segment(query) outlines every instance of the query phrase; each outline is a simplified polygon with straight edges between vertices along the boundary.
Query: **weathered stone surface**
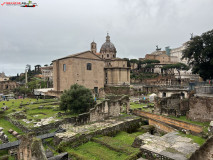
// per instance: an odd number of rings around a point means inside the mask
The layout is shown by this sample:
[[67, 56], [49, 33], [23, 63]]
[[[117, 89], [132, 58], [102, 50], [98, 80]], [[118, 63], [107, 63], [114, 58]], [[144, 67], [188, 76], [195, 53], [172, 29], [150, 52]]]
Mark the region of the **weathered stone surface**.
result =
[[22, 159], [26, 160], [30, 159], [28, 160], [47, 160], [45, 153], [44, 148], [40, 139], [35, 138], [34, 139], [32, 134], [27, 134], [29, 135], [22, 136], [22, 137], [18, 150], [17, 156], [18, 160], [22, 160]]
[[162, 155], [166, 157], [172, 158], [176, 160], [187, 160], [188, 156], [192, 154], [195, 150], [199, 148], [199, 145], [195, 143], [193, 143], [191, 139], [186, 137], [180, 137], [182, 136], [178, 135], [178, 132], [171, 132], [161, 137], [149, 134], [150, 133], [146, 133], [142, 135], [141, 135], [136, 138], [138, 142], [140, 141], [142, 145], [141, 144], [141, 148], [140, 148], [142, 152], [148, 150], [157, 154]]
[[45, 151], [45, 154], [48, 159], [49, 158], [54, 156], [53, 152], [48, 149]]
[[4, 132], [2, 130], [0, 133], [0, 137], [4, 135]]
[[189, 113], [187, 118], [188, 118], [195, 121], [210, 121], [208, 122], [212, 121], [213, 117], [213, 97], [191, 97], [189, 100], [189, 109], [190, 107]]
[[141, 139], [138, 137], [136, 137], [132, 145], [132, 147], [137, 148], [139, 148], [142, 144], [143, 143], [142, 139]]
[[26, 114], [22, 111], [17, 111], [17, 112], [9, 114], [11, 116], [14, 118], [19, 120], [20, 119], [26, 119], [27, 118]]
[[41, 121], [36, 123], [34, 126], [35, 127], [39, 127], [43, 125], [46, 125], [50, 123], [58, 121], [59, 120], [52, 117], [48, 117], [50, 118], [41, 119]]
[[[68, 142], [71, 144], [70, 145], [74, 142], [78, 141], [80, 145], [82, 142], [83, 141], [88, 141], [93, 137], [97, 135], [113, 135], [119, 131], [127, 131], [130, 129], [134, 130], [140, 126], [141, 119], [138, 118], [134, 116], [130, 116], [128, 117], [124, 117], [124, 119], [115, 118], [106, 120], [103, 122], [97, 122], [92, 124], [79, 126], [75, 126], [67, 124], [61, 126], [61, 128], [65, 129], [67, 131], [62, 133], [57, 133], [55, 137], [54, 136], [54, 141], [57, 145], [61, 142]], [[78, 143], [74, 143], [75, 146]]]
[[0, 133], [0, 139], [3, 143], [7, 143], [9, 141], [7, 135], [5, 135], [5, 134], [2, 130]]
[[66, 152], [61, 154], [60, 154], [56, 156], [49, 158], [47, 159], [50, 160], [68, 160], [68, 153]]
[[21, 135], [17, 135], [16, 137], [19, 141], [20, 140], [22, 136]]
[[16, 137], [17, 135], [18, 137], [19, 133], [15, 131], [13, 131], [12, 135]]
[[208, 126], [208, 130], [212, 135], [213, 133], [213, 121], [211, 121], [209, 127]]
[[9, 107], [8, 106], [4, 106], [0, 108], [3, 110], [4, 110], [4, 111], [9, 109]]
[[9, 129], [8, 131], [11, 135], [14, 131], [12, 129]]
[[189, 159], [190, 160], [212, 160], [213, 158], [213, 136], [211, 137], [197, 150], [195, 150], [197, 151], [193, 153]]

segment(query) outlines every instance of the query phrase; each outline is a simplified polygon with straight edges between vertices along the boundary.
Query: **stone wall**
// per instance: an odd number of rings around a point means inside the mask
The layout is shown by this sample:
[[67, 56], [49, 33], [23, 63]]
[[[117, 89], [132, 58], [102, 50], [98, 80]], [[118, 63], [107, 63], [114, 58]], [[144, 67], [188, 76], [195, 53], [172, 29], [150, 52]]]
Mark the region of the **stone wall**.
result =
[[87, 142], [93, 138], [91, 137], [94, 137], [98, 135], [103, 135], [110, 136], [114, 135], [119, 132], [121, 131], [125, 131], [130, 132], [138, 128], [139, 128], [140, 124], [142, 120], [143, 119], [138, 118], [136, 119], [130, 120], [128, 121], [120, 122], [117, 124], [116, 125], [114, 124], [105, 128], [99, 129], [95, 131], [92, 131], [86, 134], [78, 134], [75, 136], [70, 138], [70, 139], [67, 137], [66, 136], [64, 141], [63, 139], [64, 138], [56, 135], [54, 138], [54, 141], [56, 145], [59, 145], [60, 143], [60, 147], [59, 148], [63, 150], [63, 148], [67, 146], [72, 147], [76, 147], [82, 144]]
[[198, 86], [200, 87], [195, 87], [196, 94], [213, 94], [213, 86]]
[[7, 90], [11, 90], [16, 88], [20, 85], [18, 83], [11, 81], [3, 81], [1, 82], [0, 83], [0, 91]]
[[123, 95], [130, 95], [130, 87], [128, 86], [116, 86], [118, 87], [114, 86], [106, 86], [104, 89], [105, 93], [108, 94]]
[[162, 155], [158, 153], [152, 151], [142, 148], [139, 150], [142, 152], [142, 156], [143, 155], [147, 158], [145, 159], [154, 160], [175, 160], [164, 155]]
[[22, 138], [20, 142], [20, 144], [18, 148], [17, 156], [17, 160], [47, 160], [45, 153], [44, 147], [43, 147], [41, 139], [33, 138], [32, 135], [24, 135], [26, 136], [22, 136]]
[[[90, 89], [94, 89], [94, 87], [103, 88], [104, 86], [105, 79], [104, 70], [104, 65], [105, 65], [103, 60], [94, 54], [89, 51], [88, 51], [73, 55], [53, 61], [53, 82], [54, 90], [59, 91], [63, 91], [70, 88], [70, 86], [77, 83], [77, 84], [85, 86]], [[87, 65], [89, 62], [91, 65], [91, 69], [87, 69]]]
[[193, 153], [189, 159], [190, 160], [212, 160], [213, 158], [213, 137], [209, 138], [198, 150], [195, 150], [197, 151]]
[[66, 124], [68, 123], [78, 125], [86, 124], [86, 123], [98, 121], [106, 119], [109, 117], [114, 117], [119, 116], [122, 111], [124, 111], [123, 105], [125, 104], [126, 106], [126, 111], [124, 112], [128, 112], [129, 106], [129, 98], [128, 96], [124, 96], [117, 100], [106, 100], [98, 104], [88, 112], [87, 113], [79, 114], [78, 116], [70, 118], [66, 118], [62, 120], [38, 127], [34, 128], [28, 128], [23, 125], [17, 121], [9, 117], [5, 117], [6, 119], [7, 120], [19, 128], [24, 132], [26, 133], [30, 132], [34, 132], [36, 134], [43, 134], [48, 132], [49, 130], [58, 128], [61, 124]]
[[73, 123], [74, 124], [79, 122], [80, 121], [77, 117], [67, 118], [63, 119], [63, 120], [52, 123], [38, 127], [34, 128], [28, 128], [23, 125], [17, 121], [12, 119], [9, 117], [5, 117], [6, 120], [13, 124], [20, 129], [25, 133], [33, 132], [38, 135], [39, 134], [44, 134], [49, 132], [49, 130], [58, 128], [61, 124], [69, 123]]
[[207, 121], [212, 121], [213, 119], [213, 97], [206, 97], [202, 96], [204, 97], [191, 97], [189, 100], [189, 115], [188, 113], [187, 118], [191, 119], [192, 120], [205, 122], [205, 121], [209, 122]]
[[[124, 96], [118, 99], [112, 100], [108, 100], [110, 99], [105, 100], [102, 102], [98, 104], [87, 113], [85, 113], [83, 114], [85, 119], [83, 120], [86, 122], [93, 122], [103, 120], [108, 118], [109, 117], [115, 117], [120, 115], [120, 114], [124, 109], [124, 103], [126, 106], [126, 111], [124, 112], [128, 112], [129, 106], [129, 98], [128, 96]], [[88, 118], [85, 118], [86, 117]]]
[[159, 97], [155, 99], [155, 113], [166, 115], [171, 115], [175, 116], [186, 115], [186, 114], [189, 110], [188, 99], [182, 99], [182, 98], [181, 94], [174, 94], [170, 96], [172, 97], [159, 98]]
[[151, 119], [159, 121], [171, 126], [179, 130], [180, 130], [184, 129], [189, 130], [193, 133], [195, 134], [199, 134], [202, 133], [203, 129], [202, 126], [197, 126], [199, 125], [192, 124], [185, 122], [173, 119], [159, 115], [138, 110], [133, 110], [132, 113], [138, 116], [140, 116]]

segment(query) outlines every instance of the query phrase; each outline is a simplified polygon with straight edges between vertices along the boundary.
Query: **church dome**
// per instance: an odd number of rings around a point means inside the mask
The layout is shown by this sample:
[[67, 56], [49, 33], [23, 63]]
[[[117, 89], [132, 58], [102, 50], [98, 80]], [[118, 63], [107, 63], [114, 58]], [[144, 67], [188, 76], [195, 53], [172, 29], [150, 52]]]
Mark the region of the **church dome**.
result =
[[110, 37], [107, 33], [106, 40], [106, 42], [101, 46], [100, 53], [112, 52], [115, 53], [117, 52], [115, 47], [113, 43], [110, 42]]

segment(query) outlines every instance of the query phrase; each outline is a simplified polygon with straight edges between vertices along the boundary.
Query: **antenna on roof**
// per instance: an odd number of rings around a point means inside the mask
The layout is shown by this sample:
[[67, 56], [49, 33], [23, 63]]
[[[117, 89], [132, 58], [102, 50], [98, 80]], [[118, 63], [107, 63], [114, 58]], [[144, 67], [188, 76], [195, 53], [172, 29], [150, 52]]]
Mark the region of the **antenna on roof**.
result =
[[191, 37], [190, 40], [194, 39], [193, 38], [193, 33], [190, 33]]

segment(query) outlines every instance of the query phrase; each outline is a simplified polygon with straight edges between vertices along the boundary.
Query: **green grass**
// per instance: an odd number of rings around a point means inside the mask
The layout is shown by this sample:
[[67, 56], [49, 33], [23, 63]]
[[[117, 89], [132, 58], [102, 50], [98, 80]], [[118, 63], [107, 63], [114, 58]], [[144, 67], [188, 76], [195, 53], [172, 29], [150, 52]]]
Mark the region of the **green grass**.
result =
[[53, 138], [47, 138], [49, 139], [45, 139], [43, 145], [46, 151], [48, 149], [53, 152], [54, 155], [58, 155], [58, 152], [56, 152], [54, 143], [53, 142]]
[[131, 158], [135, 159], [138, 153], [140, 152], [138, 148], [135, 148], [131, 147], [132, 144], [137, 136], [142, 134], [145, 132], [141, 131], [136, 131], [138, 132], [130, 133], [124, 132], [120, 132], [114, 137], [103, 136], [99, 136], [95, 138], [93, 138], [93, 141], [90, 141], [76, 148], [72, 148], [68, 146], [63, 148], [64, 150], [70, 154], [72, 159], [91, 160], [121, 160]]
[[0, 150], [0, 157], [6, 155], [8, 155], [8, 150]]
[[97, 143], [93, 142], [90, 141], [74, 149], [68, 148], [66, 148], [66, 151], [72, 155], [72, 153], [78, 154], [83, 156], [84, 157], [88, 160], [122, 160], [127, 158], [128, 156], [128, 155], [118, 152], [111, 150], [108, 148], [104, 146]]
[[110, 137], [106, 136], [102, 136], [104, 137], [94, 138], [93, 140], [98, 143], [108, 146], [110, 148], [114, 149], [116, 151], [122, 152], [128, 154], [128, 155], [131, 154], [139, 152], [139, 150], [135, 148], [131, 147], [132, 146], [124, 141], [121, 141], [117, 139]]
[[131, 102], [130, 105], [130, 109], [135, 109], [142, 108], [142, 110], [149, 112], [151, 112], [153, 108], [143, 108], [144, 106], [151, 105], [153, 106], [153, 103], [149, 103], [145, 104], [145, 103], [138, 104]]
[[23, 132], [18, 128], [8, 121], [2, 118], [0, 118], [0, 127], [1, 127], [5, 128], [3, 129], [4, 133], [8, 136], [9, 141], [16, 141], [17, 139], [9, 133], [8, 132], [9, 129], [13, 129], [13, 130], [18, 132], [19, 134], [23, 134]]
[[132, 145], [132, 144], [137, 136], [141, 135], [145, 132], [143, 131], [137, 131], [139, 132], [135, 132], [130, 134], [126, 132], [120, 132], [113, 138], [117, 140], [118, 140], [123, 143], [130, 145]]
[[[26, 123], [22, 120], [16, 120], [18, 121], [23, 125], [26, 127], [34, 127], [34, 123], [32, 122], [36, 122], [40, 120], [41, 119], [45, 119], [51, 117], [53, 117], [56, 121], [56, 119], [60, 120], [64, 118], [75, 116], [77, 115], [74, 115], [70, 114], [61, 117], [57, 117], [57, 113], [59, 112], [64, 113], [64, 111], [56, 110], [59, 106], [58, 104], [54, 104], [60, 102], [54, 99], [48, 99], [42, 100], [44, 99], [39, 99], [38, 101], [35, 99], [15, 99], [17, 100], [12, 100], [8, 101], [0, 102], [0, 107], [4, 106], [3, 103], [6, 103], [4, 104], [10, 108], [4, 112], [1, 116], [1, 117], [6, 116], [11, 113], [19, 111], [23, 111], [26, 110], [26, 115], [28, 120], [32, 120], [31, 123]], [[24, 107], [20, 107], [20, 103], [24, 104], [25, 105]], [[43, 106], [43, 109], [39, 109], [39, 106]], [[31, 104], [31, 102], [36, 102], [33, 104]], [[14, 120], [14, 119], [12, 116], [11, 118]], [[53, 108], [51, 107], [56, 106]], [[29, 105], [26, 104], [29, 103]], [[51, 121], [54, 122], [56, 122], [55, 121]], [[15, 103], [12, 103], [13, 102]], [[35, 116], [36, 115], [38, 116]]]
[[21, 106], [20, 105], [21, 102], [23, 105], [27, 105], [25, 104], [33, 102], [36, 103], [34, 102], [38, 103], [36, 102], [40, 103], [49, 102], [53, 102], [57, 100], [51, 99], [38, 99], [38, 102], [36, 99], [26, 98], [24, 99], [12, 99], [8, 101], [1, 101], [0, 103], [0, 107], [4, 106], [3, 104], [4, 102], [6, 106], [10, 107], [14, 106], [15, 107]]
[[200, 146], [205, 143], [206, 140], [204, 138], [197, 136], [189, 134], [187, 135], [180, 132], [179, 131], [179, 135], [190, 138], [196, 143], [200, 145]]

